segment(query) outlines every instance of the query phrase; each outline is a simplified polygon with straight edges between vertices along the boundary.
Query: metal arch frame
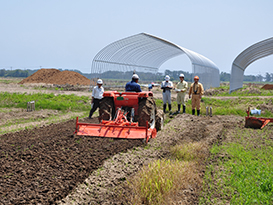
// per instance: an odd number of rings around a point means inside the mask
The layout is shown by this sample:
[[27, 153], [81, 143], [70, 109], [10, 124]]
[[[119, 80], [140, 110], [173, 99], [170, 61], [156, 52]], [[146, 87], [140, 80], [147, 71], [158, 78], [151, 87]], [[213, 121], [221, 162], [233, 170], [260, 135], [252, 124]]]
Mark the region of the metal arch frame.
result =
[[[185, 54], [189, 57], [192, 63], [192, 67], [193, 73], [198, 75], [198, 72], [196, 73], [197, 67], [201, 67], [211, 69], [211, 72], [215, 72], [219, 79], [215, 79], [214, 87], [219, 87], [220, 83], [219, 70], [213, 62], [207, 58], [195, 52], [155, 36], [145, 33], [140, 33], [114, 42], [108, 45], [101, 50], [97, 54], [92, 61], [91, 74], [100, 74], [103, 72], [111, 70], [117, 70], [125, 72], [126, 71], [135, 70], [138, 72], [146, 72], [157, 73], [159, 68], [163, 63], [172, 58], [180, 55]], [[206, 82], [202, 81], [205, 89], [210, 87], [205, 84], [211, 85], [211, 82]]]
[[255, 61], [273, 54], [273, 37], [269, 38], [254, 44], [249, 47], [243, 51], [237, 56], [233, 62], [231, 71], [230, 86], [230, 93], [234, 91], [243, 87], [243, 82], [244, 72], [249, 65]]

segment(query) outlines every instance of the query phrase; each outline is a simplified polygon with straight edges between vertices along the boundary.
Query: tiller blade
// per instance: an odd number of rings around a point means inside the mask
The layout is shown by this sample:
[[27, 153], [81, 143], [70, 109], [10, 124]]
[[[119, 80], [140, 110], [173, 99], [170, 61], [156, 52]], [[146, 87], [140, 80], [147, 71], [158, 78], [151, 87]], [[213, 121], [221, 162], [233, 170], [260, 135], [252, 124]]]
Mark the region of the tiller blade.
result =
[[118, 110], [116, 119], [113, 121], [101, 120], [100, 124], [80, 123], [78, 122], [78, 118], [77, 116], [76, 123], [76, 129], [74, 133], [78, 135], [90, 136], [99, 137], [120, 138], [125, 139], [146, 139], [146, 143], [151, 138], [155, 138], [157, 133], [156, 129], [154, 128], [149, 128], [148, 126], [148, 122], [146, 123], [146, 127], [144, 127], [138, 126], [138, 122], [129, 122], [126, 118], [126, 117], [122, 111]]

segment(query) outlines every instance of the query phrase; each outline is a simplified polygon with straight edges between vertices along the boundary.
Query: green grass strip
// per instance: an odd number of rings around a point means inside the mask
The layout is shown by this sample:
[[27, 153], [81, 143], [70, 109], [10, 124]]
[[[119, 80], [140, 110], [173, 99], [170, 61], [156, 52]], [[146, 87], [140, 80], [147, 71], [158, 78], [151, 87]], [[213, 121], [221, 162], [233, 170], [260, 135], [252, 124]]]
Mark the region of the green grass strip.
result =
[[273, 204], [273, 144], [272, 140], [268, 140], [268, 133], [258, 130], [249, 129], [244, 132], [237, 130], [237, 138], [239, 139], [234, 142], [226, 143], [220, 146], [215, 145], [211, 150], [211, 159], [215, 162], [208, 166], [205, 176], [204, 189], [205, 190], [200, 199], [200, 204], [225, 204], [229, 202], [232, 204]]
[[1, 92], [0, 95], [0, 108], [12, 108], [10, 107], [19, 108], [27, 108], [27, 102], [31, 101], [35, 101], [35, 110], [46, 109], [59, 110], [64, 111], [68, 110], [75, 111], [86, 111], [90, 109], [90, 101], [89, 97], [85, 96], [77, 96], [73, 94], [71, 95], [54, 95], [53, 93], [49, 94], [40, 93], [32, 94], [27, 94], [25, 93], [21, 94], [17, 93], [13, 93]]
[[262, 89], [259, 87], [253, 87], [249, 89], [248, 90], [249, 86], [242, 86], [244, 87], [237, 90], [230, 93], [229, 92], [229, 86], [223, 85], [219, 87], [218, 88], [214, 88], [215, 90], [219, 90], [220, 93], [215, 94], [215, 96], [273, 96], [273, 90], [266, 90]]

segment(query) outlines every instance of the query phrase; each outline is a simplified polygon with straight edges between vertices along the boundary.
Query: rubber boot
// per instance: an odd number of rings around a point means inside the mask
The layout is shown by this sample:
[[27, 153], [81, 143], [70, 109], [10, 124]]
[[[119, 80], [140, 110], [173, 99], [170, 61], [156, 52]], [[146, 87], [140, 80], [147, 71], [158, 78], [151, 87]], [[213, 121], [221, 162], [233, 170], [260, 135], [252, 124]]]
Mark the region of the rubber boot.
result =
[[178, 113], [180, 113], [181, 105], [182, 104], [178, 104]]
[[192, 109], [192, 115], [195, 115], [195, 109]]
[[171, 105], [171, 104], [168, 104], [169, 112], [171, 112], [171, 108], [172, 110]]
[[197, 116], [201, 115], [200, 114], [200, 110], [197, 110]]
[[166, 113], [166, 104], [163, 104], [163, 112]]
[[183, 105], [183, 112], [184, 114], [186, 110], [186, 106], [184, 105]]

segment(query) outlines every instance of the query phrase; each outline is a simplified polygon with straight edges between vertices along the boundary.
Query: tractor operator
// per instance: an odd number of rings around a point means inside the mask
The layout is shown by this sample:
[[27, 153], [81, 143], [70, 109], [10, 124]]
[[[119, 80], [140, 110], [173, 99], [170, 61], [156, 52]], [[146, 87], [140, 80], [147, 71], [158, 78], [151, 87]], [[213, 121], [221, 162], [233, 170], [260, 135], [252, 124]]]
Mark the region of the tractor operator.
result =
[[163, 89], [163, 112], [166, 113], [166, 103], [168, 102], [169, 113], [170, 112], [171, 114], [171, 89], [173, 89], [173, 84], [170, 80], [170, 77], [167, 75], [166, 74], [165, 81], [162, 81], [161, 86], [162, 91]]
[[204, 93], [203, 85], [199, 82], [199, 78], [200, 77], [196, 76], [194, 78], [194, 83], [192, 83], [189, 92], [189, 98], [191, 98], [191, 93], [192, 95], [192, 115], [195, 115], [195, 107], [197, 110], [197, 116], [201, 115], [200, 114], [200, 105], [202, 96]]
[[97, 82], [97, 86], [94, 87], [92, 93], [91, 109], [89, 115], [89, 119], [91, 119], [93, 114], [96, 110], [98, 107], [99, 109], [101, 99], [103, 98], [104, 88], [102, 87], [103, 81], [100, 79], [98, 79]]
[[128, 92], [126, 91], [133, 92], [131, 91], [138, 92], [142, 92], [142, 91], [139, 84], [138, 85], [139, 76], [137, 74], [133, 74], [132, 79], [132, 81], [128, 82], [125, 87], [125, 91]]

